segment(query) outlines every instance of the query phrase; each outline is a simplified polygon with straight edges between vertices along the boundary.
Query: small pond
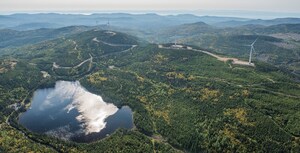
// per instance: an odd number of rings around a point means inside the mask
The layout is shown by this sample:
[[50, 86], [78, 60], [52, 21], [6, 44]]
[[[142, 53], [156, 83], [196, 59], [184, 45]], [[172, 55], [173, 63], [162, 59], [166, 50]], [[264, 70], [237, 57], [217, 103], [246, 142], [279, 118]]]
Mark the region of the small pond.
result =
[[101, 139], [113, 133], [116, 129], [120, 128], [133, 129], [133, 115], [132, 111], [129, 107], [125, 106], [119, 109], [115, 105], [103, 101], [102, 97], [98, 95], [89, 92], [77, 82], [61, 81], [57, 81], [54, 88], [42, 89], [35, 91], [30, 108], [25, 112], [20, 115], [19, 120], [20, 124], [33, 132], [42, 133], [63, 139], [78, 142], [90, 142]]

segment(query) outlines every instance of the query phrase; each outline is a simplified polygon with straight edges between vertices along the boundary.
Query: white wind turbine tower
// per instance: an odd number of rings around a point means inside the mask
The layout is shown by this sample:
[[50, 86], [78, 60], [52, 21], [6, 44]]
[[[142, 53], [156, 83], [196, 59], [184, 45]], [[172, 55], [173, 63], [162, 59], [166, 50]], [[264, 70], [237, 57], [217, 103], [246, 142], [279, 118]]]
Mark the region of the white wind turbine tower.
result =
[[106, 26], [107, 25], [108, 28], [110, 25], [110, 20], [108, 19]]
[[108, 32], [109, 31], [111, 30], [110, 25], [110, 19], [108, 19], [106, 24]]
[[254, 51], [255, 53], [254, 45], [258, 39], [258, 38], [249, 46], [251, 47], [250, 52], [249, 60], [249, 64], [251, 64], [252, 60], [252, 55]]

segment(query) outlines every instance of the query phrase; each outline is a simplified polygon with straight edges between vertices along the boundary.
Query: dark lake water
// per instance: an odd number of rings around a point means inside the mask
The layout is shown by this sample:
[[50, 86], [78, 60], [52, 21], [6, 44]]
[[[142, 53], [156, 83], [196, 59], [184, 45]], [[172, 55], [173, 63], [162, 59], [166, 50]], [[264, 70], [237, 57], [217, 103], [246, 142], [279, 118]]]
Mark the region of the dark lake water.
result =
[[31, 105], [27, 111], [20, 115], [19, 119], [19, 123], [31, 131], [39, 133], [43, 133], [66, 140], [71, 140], [77, 142], [90, 142], [101, 139], [113, 133], [116, 129], [120, 128], [133, 129], [133, 122], [132, 111], [128, 106], [124, 106], [120, 109], [113, 105], [114, 104], [104, 102], [101, 96], [93, 94], [89, 92], [81, 86], [79, 82], [57, 81], [55, 87], [56, 88], [42, 89], [35, 91]]

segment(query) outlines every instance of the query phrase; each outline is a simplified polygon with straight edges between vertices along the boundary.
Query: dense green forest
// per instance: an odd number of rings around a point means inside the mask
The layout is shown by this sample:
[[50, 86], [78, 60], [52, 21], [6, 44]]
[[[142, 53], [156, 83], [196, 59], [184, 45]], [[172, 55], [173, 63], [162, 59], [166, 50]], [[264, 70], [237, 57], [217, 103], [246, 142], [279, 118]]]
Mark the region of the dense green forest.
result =
[[[126, 152], [283, 152], [300, 152], [300, 93], [300, 83], [296, 82], [294, 76], [272, 65], [263, 62], [255, 61], [255, 67], [233, 65], [229, 62], [221, 62], [210, 56], [202, 53], [183, 49], [163, 49], [154, 44], [145, 44], [136, 38], [123, 33], [92, 30], [78, 34], [23, 47], [18, 48], [9, 55], [2, 56], [0, 62], [0, 110], [1, 114], [0, 135], [0, 152]], [[110, 136], [92, 143], [77, 143], [69, 141], [65, 141], [46, 135], [32, 133], [18, 123], [18, 115], [23, 112], [30, 103], [34, 91], [39, 88], [52, 87], [56, 80], [78, 80], [90, 92], [101, 95], [105, 101], [110, 101], [119, 107], [127, 105], [133, 110], [135, 127], [131, 130], [120, 129]], [[21, 108], [16, 111], [12, 104], [19, 104]], [[47, 72], [50, 76], [45, 76], [41, 71]]]
[[300, 53], [299, 33], [300, 29], [300, 24], [280, 24], [271, 26], [255, 25], [248, 25], [233, 27], [217, 27], [201, 22], [188, 24], [162, 29], [149, 35], [144, 36], [146, 39], [161, 43], [174, 42], [192, 45], [203, 48], [207, 50], [212, 50], [217, 53], [247, 59], [249, 56], [250, 47], [249, 46], [254, 40], [258, 38], [258, 40], [254, 47], [255, 47], [254, 57], [256, 60], [266, 62], [291, 71], [295, 73], [299, 76], [300, 74], [300, 65], [299, 61]]

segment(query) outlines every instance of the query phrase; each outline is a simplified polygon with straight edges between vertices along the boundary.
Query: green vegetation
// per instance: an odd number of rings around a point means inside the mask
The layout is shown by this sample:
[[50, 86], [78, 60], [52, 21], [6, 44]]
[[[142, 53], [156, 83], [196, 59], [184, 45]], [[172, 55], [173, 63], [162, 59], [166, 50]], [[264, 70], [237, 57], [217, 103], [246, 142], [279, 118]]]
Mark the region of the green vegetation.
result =
[[[297, 115], [300, 85], [296, 84], [285, 74], [277, 69], [266, 70], [258, 65], [255, 69], [246, 67], [238, 66], [231, 68], [226, 64], [204, 54], [181, 50], [173, 50], [159, 49], [155, 46], [149, 46], [145, 48], [139, 48], [133, 51], [131, 55], [120, 55], [120, 57], [112, 57], [99, 63], [103, 67], [108, 67], [106, 60], [114, 61], [115, 69], [107, 69], [101, 70], [101, 75], [91, 75], [81, 81], [88, 89], [111, 99], [110, 101], [119, 102], [123, 105], [129, 105], [135, 112], [135, 123], [142, 132], [148, 135], [160, 135], [174, 147], [193, 152], [208, 150], [217, 152], [222, 151], [256, 152], [263, 151], [282, 152], [297, 151], [299, 138], [298, 129], [299, 119]], [[286, 118], [291, 125], [281, 123], [281, 118]], [[91, 77], [101, 81], [91, 81]], [[267, 113], [266, 108], [273, 113]]]
[[150, 36], [144, 36], [150, 40], [155, 39], [158, 43], [174, 42], [175, 40], [179, 43], [192, 45], [203, 48], [206, 50], [213, 51], [219, 54], [223, 54], [227, 56], [231, 56], [246, 59], [248, 59], [250, 49], [249, 45], [257, 38], [258, 38], [255, 48], [254, 59], [257, 61], [262, 61], [288, 70], [295, 73], [299, 76], [300, 74], [300, 65], [299, 61], [300, 53], [299, 33], [300, 29], [300, 24], [285, 24], [269, 26], [268, 27], [256, 25], [250, 25], [228, 28], [221, 27], [217, 28], [213, 26], [200, 22], [198, 23], [186, 24], [161, 30]]
[[[40, 44], [21, 48], [11, 55], [18, 61], [14, 67], [9, 67], [6, 62], [0, 62], [6, 70], [0, 73], [0, 106], [1, 111], [0, 138], [0, 151], [9, 152], [149, 152], [287, 152], [300, 152], [300, 116], [299, 112], [300, 90], [300, 84], [294, 81], [291, 76], [277, 68], [263, 63], [257, 63], [256, 67], [238, 66], [218, 61], [214, 58], [202, 53], [184, 50], [161, 49], [154, 45], [139, 46], [134, 48], [108, 45], [103, 44], [97, 45], [93, 38], [113, 44], [138, 44], [134, 38], [118, 32], [113, 40], [103, 31], [90, 31], [64, 39], [60, 39], [44, 42]], [[101, 140], [88, 144], [82, 144], [64, 141], [49, 136], [32, 133], [17, 123], [17, 119], [20, 112], [24, 111], [25, 103], [29, 103], [34, 89], [46, 87], [51, 87], [55, 81], [60, 79], [79, 80], [83, 86], [92, 92], [101, 95], [105, 101], [112, 102], [119, 107], [126, 105], [133, 109], [135, 129], [129, 130], [120, 129], [110, 136]], [[20, 103], [22, 107], [16, 112], [9, 106], [15, 103]], [[79, 63], [90, 58], [90, 53], [94, 60], [76, 67]], [[62, 67], [71, 67], [70, 69], [54, 68], [53, 62]], [[47, 71], [51, 77], [44, 77], [40, 71]]]

